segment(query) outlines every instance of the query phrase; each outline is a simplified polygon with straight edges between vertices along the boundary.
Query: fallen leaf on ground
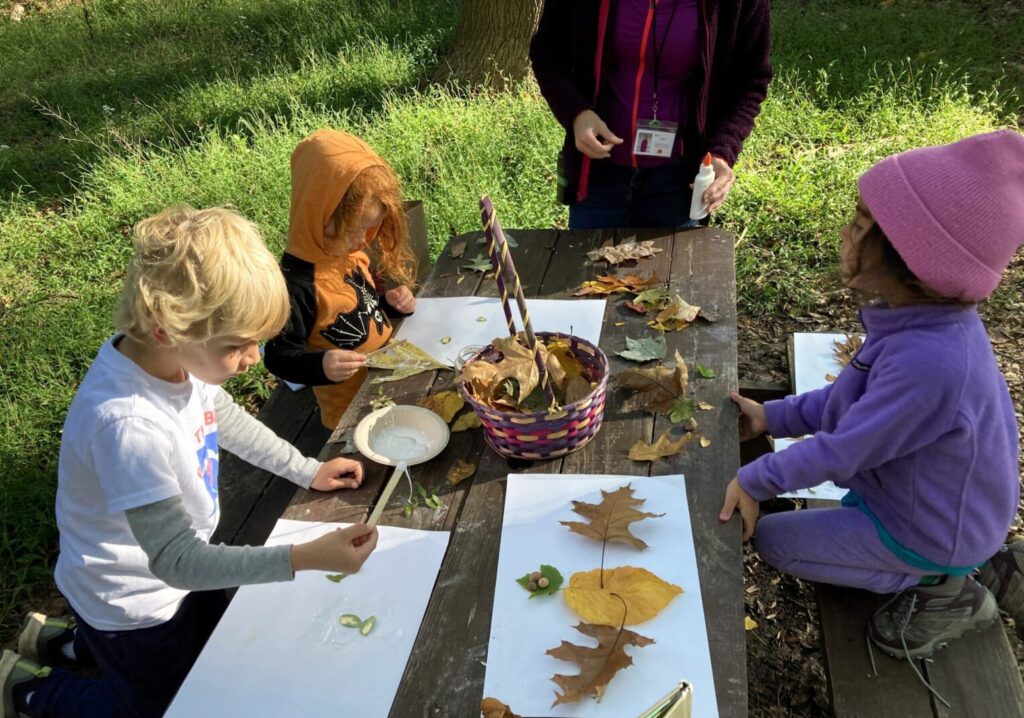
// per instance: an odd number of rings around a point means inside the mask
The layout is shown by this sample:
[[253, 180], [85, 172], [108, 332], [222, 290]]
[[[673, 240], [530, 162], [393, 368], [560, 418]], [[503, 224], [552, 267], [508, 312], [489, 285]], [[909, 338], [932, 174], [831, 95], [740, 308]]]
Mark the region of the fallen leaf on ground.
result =
[[632, 658], [623, 650], [627, 646], [643, 647], [655, 643], [654, 640], [623, 628], [587, 624], [581, 622], [574, 628], [581, 633], [597, 640], [598, 645], [594, 647], [576, 645], [563, 640], [558, 647], [548, 650], [547, 654], [557, 659], [577, 664], [581, 671], [574, 676], [555, 674], [552, 679], [559, 687], [563, 693], [555, 692], [556, 699], [552, 707], [565, 703], [576, 702], [587, 696], [592, 696], [599, 702], [603, 696], [609, 683], [617, 672], [632, 665]]
[[748, 615], [744, 619], [744, 626], [746, 631], [755, 630], [758, 626], [757, 622]]
[[615, 322], [614, 325], [616, 327], [620, 327], [625, 325], [625, 322]]
[[432, 411], [443, 419], [447, 423], [451, 422], [452, 418], [462, 409], [465, 404], [463, 400], [455, 390], [448, 390], [429, 395], [419, 400], [417, 404]]
[[698, 408], [704, 411], [709, 411], [714, 409], [713, 405], [707, 402], [701, 402], [697, 404]]
[[[609, 569], [597, 569], [573, 574], [569, 581], [569, 586], [563, 590], [563, 595], [568, 606], [585, 621], [608, 626], [631, 625], [642, 623], [655, 617], [678, 595], [683, 592], [681, 587], [667, 582], [646, 569], [628, 566]], [[626, 614], [623, 620], [623, 600], [626, 605]]]
[[589, 251], [586, 256], [592, 261], [606, 260], [609, 264], [617, 264], [624, 261], [635, 260], [654, 255], [663, 251], [663, 248], [655, 247], [653, 239], [639, 242], [627, 242], [619, 245], [602, 247], [598, 249]]
[[688, 433], [673, 441], [670, 436], [670, 431], [666, 431], [652, 444], [642, 439], [637, 440], [629, 450], [628, 458], [635, 461], [655, 461], [661, 458], [678, 454], [686, 444], [690, 442], [696, 435], [692, 433]]
[[665, 358], [667, 347], [665, 336], [659, 335], [634, 339], [626, 336], [626, 350], [617, 352], [617, 355], [634, 362], [645, 362]]
[[700, 307], [689, 304], [678, 295], [674, 295], [649, 325], [660, 331], [679, 331], [686, 328], [695, 321], [700, 311]]
[[390, 376], [372, 378], [371, 383], [378, 383], [396, 381], [423, 372], [437, 369], [450, 370], [451, 368], [439, 362], [419, 347], [405, 340], [397, 340], [382, 349], [367, 355], [367, 367], [374, 369], [389, 369], [394, 371]]
[[476, 466], [460, 459], [453, 464], [448, 471], [447, 476], [447, 483], [452, 486], [455, 486], [474, 475], [476, 471]]
[[475, 428], [482, 427], [482, 422], [475, 412], [470, 411], [461, 416], [452, 424], [451, 431], [454, 432], [459, 432]]
[[688, 374], [686, 366], [679, 353], [675, 352], [676, 366], [661, 365], [647, 368], [628, 368], [615, 376], [616, 386], [622, 389], [635, 390], [641, 394], [640, 401], [642, 407], [649, 412], [669, 412], [683, 399], [688, 384]]
[[498, 700], [493, 698], [488, 697], [481, 700], [480, 710], [483, 718], [521, 718], [519, 715], [515, 714], [509, 706]]
[[711, 445], [711, 441], [707, 436], [702, 436], [699, 442], [701, 447], [706, 448]]
[[602, 500], [598, 505], [577, 500], [572, 501], [574, 512], [589, 520], [588, 524], [575, 521], [560, 521], [562, 525], [567, 526], [572, 532], [598, 541], [629, 544], [638, 549], [645, 549], [648, 545], [630, 532], [630, 524], [648, 518], [656, 518], [665, 515], [639, 511], [636, 507], [642, 506], [646, 500], [634, 497], [631, 484], [627, 484], [612, 492], [601, 490]]
[[645, 287], [662, 283], [655, 272], [647, 278], [632, 274], [628, 274], [622, 277], [618, 277], [610, 275], [600, 275], [594, 280], [584, 281], [573, 296], [599, 295], [608, 295], [614, 293], [634, 293]]

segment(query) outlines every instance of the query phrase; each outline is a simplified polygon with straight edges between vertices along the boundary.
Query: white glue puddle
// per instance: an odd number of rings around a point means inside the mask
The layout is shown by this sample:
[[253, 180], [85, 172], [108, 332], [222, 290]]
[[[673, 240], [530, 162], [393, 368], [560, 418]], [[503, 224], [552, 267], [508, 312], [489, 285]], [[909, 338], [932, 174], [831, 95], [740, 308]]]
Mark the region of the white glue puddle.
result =
[[372, 438], [372, 447], [373, 451], [393, 461], [407, 461], [414, 460], [428, 453], [430, 446], [430, 438], [423, 432], [406, 426], [388, 426], [375, 431]]

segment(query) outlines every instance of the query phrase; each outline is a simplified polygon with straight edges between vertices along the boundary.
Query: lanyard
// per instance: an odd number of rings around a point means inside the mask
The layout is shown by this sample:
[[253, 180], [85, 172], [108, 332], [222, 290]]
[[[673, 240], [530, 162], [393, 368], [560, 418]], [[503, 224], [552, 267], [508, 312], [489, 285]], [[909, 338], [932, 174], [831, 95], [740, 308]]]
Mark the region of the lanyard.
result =
[[657, 122], [657, 115], [658, 101], [657, 96], [659, 75], [660, 57], [665, 47], [670, 29], [680, 0], [672, 0], [673, 4], [669, 19], [661, 40], [661, 47], [658, 46], [657, 19], [657, 5], [660, 0], [650, 0], [650, 6], [652, 13], [652, 43], [654, 47], [653, 62], [653, 72], [652, 119]]

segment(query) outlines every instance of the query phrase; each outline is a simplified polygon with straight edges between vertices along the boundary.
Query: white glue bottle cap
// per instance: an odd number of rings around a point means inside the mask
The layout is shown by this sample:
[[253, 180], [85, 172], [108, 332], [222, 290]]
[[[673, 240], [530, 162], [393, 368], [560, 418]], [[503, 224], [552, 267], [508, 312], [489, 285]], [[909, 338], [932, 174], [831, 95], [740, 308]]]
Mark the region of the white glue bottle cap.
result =
[[708, 206], [702, 199], [704, 193], [712, 183], [715, 178], [711, 154], [707, 153], [704, 158], [695, 179], [694, 184], [689, 215], [691, 220], [701, 220], [708, 216]]

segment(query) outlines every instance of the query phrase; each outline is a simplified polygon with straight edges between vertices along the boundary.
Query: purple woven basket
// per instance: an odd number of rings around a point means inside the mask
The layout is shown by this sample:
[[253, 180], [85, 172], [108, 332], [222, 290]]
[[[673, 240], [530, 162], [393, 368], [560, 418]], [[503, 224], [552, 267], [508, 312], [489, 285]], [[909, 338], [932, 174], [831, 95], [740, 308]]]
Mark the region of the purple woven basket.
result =
[[[593, 391], [584, 398], [553, 411], [518, 413], [501, 411], [477, 400], [468, 382], [459, 382], [460, 394], [482, 421], [487, 444], [498, 453], [506, 457], [531, 460], [540, 460], [561, 457], [586, 445], [597, 433], [603, 420], [609, 371], [608, 359], [600, 348], [579, 337], [547, 332], [537, 332], [537, 338], [543, 340], [554, 338], [567, 339], [573, 353], [583, 366], [584, 377], [597, 384]], [[468, 361], [481, 359], [493, 350], [493, 345], [488, 345]]]

